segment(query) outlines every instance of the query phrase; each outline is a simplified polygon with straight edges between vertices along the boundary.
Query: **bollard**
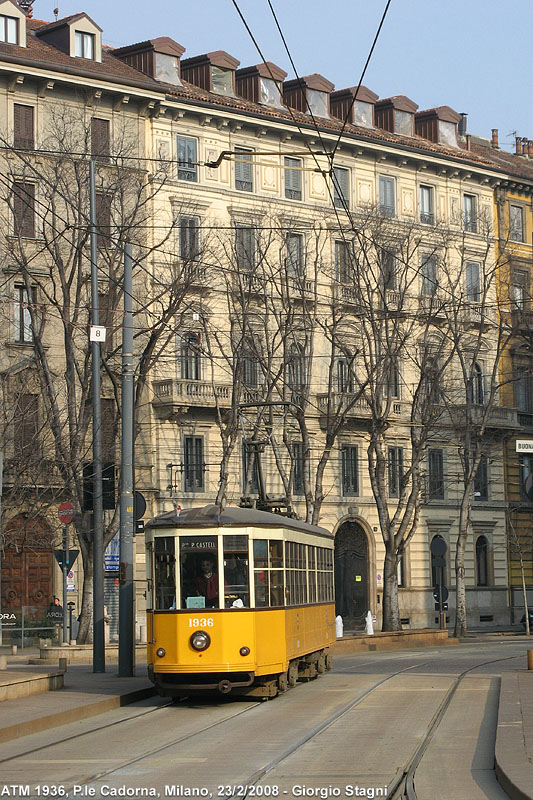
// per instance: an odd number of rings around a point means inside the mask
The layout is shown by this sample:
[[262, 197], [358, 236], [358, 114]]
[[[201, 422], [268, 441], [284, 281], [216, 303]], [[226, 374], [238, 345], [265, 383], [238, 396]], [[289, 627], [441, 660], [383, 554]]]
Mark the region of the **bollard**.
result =
[[65, 657], [61, 657], [63, 658], [59, 658], [59, 670], [65, 672], [67, 671], [68, 659]]
[[7, 660], [6, 656], [0, 656], [0, 670], [6, 670], [7, 668]]
[[17, 653], [17, 645], [15, 644], [11, 646], [11, 649], [12, 655], [16, 655]]
[[528, 670], [533, 670], [533, 650], [529, 649], [528, 651], [527, 649], [527, 658]]

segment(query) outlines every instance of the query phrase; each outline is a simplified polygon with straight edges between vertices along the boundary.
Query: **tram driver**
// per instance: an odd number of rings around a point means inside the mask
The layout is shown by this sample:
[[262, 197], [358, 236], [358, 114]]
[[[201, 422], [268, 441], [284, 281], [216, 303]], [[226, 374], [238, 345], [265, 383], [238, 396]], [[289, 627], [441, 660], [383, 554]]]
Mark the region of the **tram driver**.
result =
[[198, 595], [205, 597], [205, 607], [210, 608], [217, 608], [219, 604], [218, 579], [218, 575], [215, 571], [215, 560], [211, 554], [204, 554], [200, 563], [200, 573], [195, 579], [195, 585]]

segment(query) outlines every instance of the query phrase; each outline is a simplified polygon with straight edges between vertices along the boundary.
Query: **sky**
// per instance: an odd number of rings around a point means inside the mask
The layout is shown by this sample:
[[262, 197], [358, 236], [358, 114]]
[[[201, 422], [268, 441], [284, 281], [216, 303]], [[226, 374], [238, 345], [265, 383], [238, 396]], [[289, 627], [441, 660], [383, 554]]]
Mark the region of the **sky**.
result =
[[[533, 139], [533, 47], [530, 41], [533, 29], [533, 0], [510, 5], [492, 0], [392, 0], [363, 83], [382, 98], [404, 93], [422, 109], [443, 105], [468, 114], [468, 133], [490, 138], [492, 128], [499, 128], [500, 147], [513, 149], [515, 134]], [[34, 18], [54, 20], [53, 9], [59, 4], [59, 17], [85, 10], [103, 30], [103, 43], [116, 47], [165, 35], [186, 46], [185, 58], [221, 48], [240, 60], [242, 68], [262, 61], [231, 0], [177, 0], [172, 4], [165, 0], [113, 0], [34, 0]], [[384, 0], [271, 0], [296, 68], [300, 76], [318, 72], [335, 84], [336, 89], [357, 85], [386, 4]], [[295, 75], [266, 0], [236, 0], [266, 58], [284, 68], [290, 80]]]

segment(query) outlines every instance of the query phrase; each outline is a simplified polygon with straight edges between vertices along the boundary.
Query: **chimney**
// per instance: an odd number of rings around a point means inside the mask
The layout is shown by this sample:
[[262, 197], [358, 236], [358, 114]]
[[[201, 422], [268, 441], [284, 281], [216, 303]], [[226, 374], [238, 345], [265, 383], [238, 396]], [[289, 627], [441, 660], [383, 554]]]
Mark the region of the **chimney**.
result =
[[520, 155], [522, 154], [522, 138], [516, 135], [515, 140], [515, 154]]
[[464, 112], [460, 112], [460, 119], [458, 123], [458, 132], [459, 136], [466, 136], [467, 126], [467, 118], [468, 114]]
[[533, 140], [529, 140], [528, 143], [528, 149], [529, 157], [532, 158], [533, 158]]
[[526, 156], [527, 157], [529, 157], [528, 146], [528, 138], [523, 136], [522, 141], [522, 154]]
[[496, 149], [499, 149], [498, 136], [498, 129], [492, 129], [492, 131], [491, 146]]
[[33, 14], [33, 0], [18, 0], [18, 4], [20, 8], [25, 14], [28, 18], [32, 18]]

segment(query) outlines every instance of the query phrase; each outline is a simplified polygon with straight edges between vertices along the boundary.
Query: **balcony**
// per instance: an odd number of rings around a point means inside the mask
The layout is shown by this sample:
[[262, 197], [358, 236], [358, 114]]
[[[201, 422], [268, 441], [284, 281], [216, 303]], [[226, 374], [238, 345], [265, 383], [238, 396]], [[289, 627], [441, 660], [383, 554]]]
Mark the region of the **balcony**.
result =
[[333, 284], [333, 299], [353, 308], [360, 308], [360, 301], [358, 292], [356, 288], [353, 284], [343, 283], [336, 281]]
[[495, 309], [479, 303], [467, 303], [461, 310], [461, 320], [463, 325], [486, 326], [497, 324], [496, 323], [497, 318]]
[[315, 296], [315, 285], [314, 281], [296, 276], [294, 277], [289, 277], [288, 282], [288, 289], [291, 296], [298, 300], [312, 300]]
[[158, 416], [163, 419], [169, 419], [176, 416], [185, 411], [190, 407], [199, 408], [215, 408], [217, 403], [224, 407], [229, 407], [231, 403], [231, 384], [217, 383], [183, 379], [166, 379], [153, 382], [154, 397], [151, 402]]
[[[500, 406], [494, 406], [489, 412], [486, 424], [486, 429], [496, 431], [516, 431], [520, 429], [519, 415], [516, 408]], [[463, 404], [450, 407], [450, 414], [455, 427], [461, 429], [465, 427], [466, 421], [467, 406]], [[480, 405], [474, 405], [470, 407], [473, 425], [481, 425], [483, 421], [486, 410], [484, 406]]]
[[[329, 395], [327, 393], [317, 395], [317, 405], [321, 414], [327, 414], [328, 408], [328, 397], [331, 398], [331, 409], [334, 414], [346, 411], [347, 418], [360, 419], [370, 419], [372, 415], [372, 410], [366, 398], [361, 396], [354, 400], [355, 395], [342, 392], [334, 392]], [[410, 413], [410, 404], [404, 401], [397, 399], [392, 399], [390, 409], [389, 416], [394, 418]]]

